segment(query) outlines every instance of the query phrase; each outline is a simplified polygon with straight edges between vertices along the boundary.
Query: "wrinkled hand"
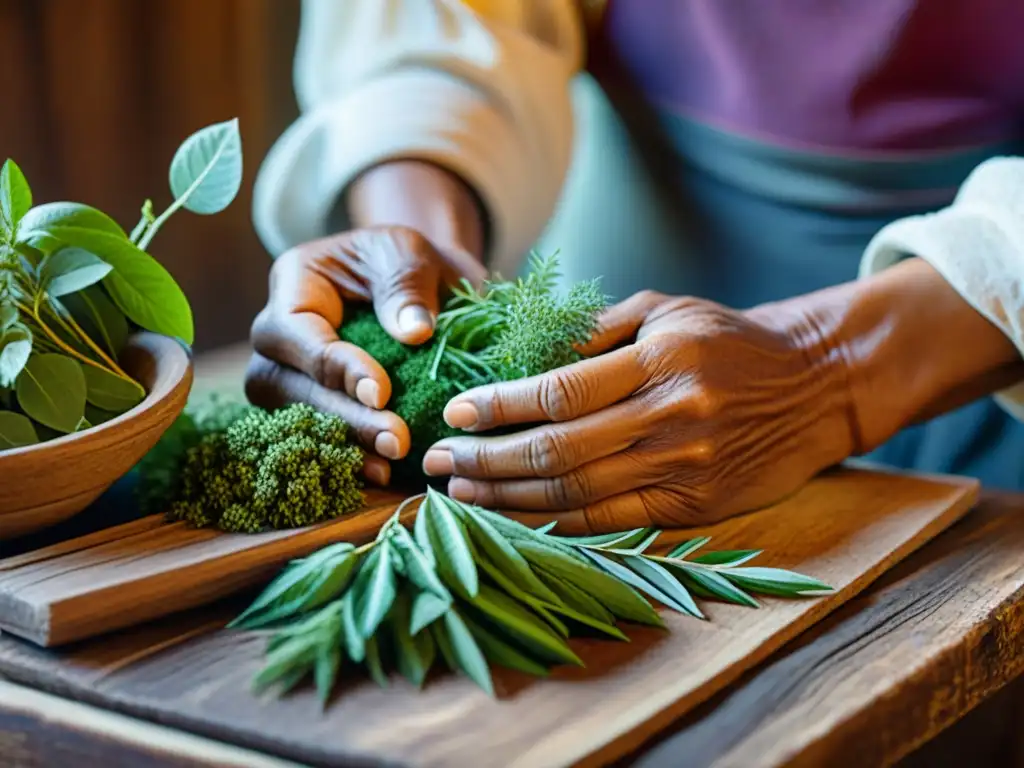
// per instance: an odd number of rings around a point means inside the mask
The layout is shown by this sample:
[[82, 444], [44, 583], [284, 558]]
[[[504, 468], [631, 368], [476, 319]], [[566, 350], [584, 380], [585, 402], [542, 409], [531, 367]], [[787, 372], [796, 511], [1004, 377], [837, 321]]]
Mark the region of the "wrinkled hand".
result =
[[345, 301], [371, 302], [383, 327], [396, 339], [407, 344], [421, 344], [432, 336], [441, 288], [465, 276], [476, 283], [483, 278], [484, 267], [468, 253], [442, 253], [416, 231], [402, 227], [385, 227], [347, 232], [296, 247], [276, 259], [271, 270], [268, 303], [255, 320], [250, 337], [255, 351], [246, 376], [246, 394], [251, 402], [264, 407], [275, 407], [299, 401], [338, 415], [351, 425], [360, 443], [378, 455], [368, 458], [365, 473], [373, 482], [386, 483], [390, 477], [386, 459], [404, 458], [410, 447], [409, 429], [396, 414], [383, 410], [391, 395], [391, 382], [382, 367], [364, 351], [339, 339], [337, 331], [343, 321]]
[[775, 321], [772, 306], [742, 313], [705, 301], [641, 293], [607, 311], [585, 354], [600, 355], [539, 377], [474, 389], [451, 400], [444, 414], [451, 426], [475, 432], [510, 425], [536, 425], [506, 436], [455, 437], [435, 444], [423, 461], [428, 475], [451, 475], [449, 494], [461, 500], [517, 513], [547, 512], [565, 533], [618, 531], [641, 526], [673, 527], [702, 524], [773, 503], [791, 492], [821, 470], [847, 457], [852, 449], [847, 386], [841, 362], [816, 343], [813, 324]]

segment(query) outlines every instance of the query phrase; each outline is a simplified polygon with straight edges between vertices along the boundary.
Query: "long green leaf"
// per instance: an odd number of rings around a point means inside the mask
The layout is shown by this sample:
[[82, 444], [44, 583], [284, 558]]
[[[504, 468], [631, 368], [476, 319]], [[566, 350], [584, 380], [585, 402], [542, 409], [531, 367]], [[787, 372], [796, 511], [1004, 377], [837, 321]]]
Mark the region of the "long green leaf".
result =
[[376, 636], [372, 636], [366, 639], [365, 652], [365, 663], [372, 679], [381, 687], [385, 688], [389, 686], [389, 681], [388, 676], [384, 669], [379, 646]]
[[615, 616], [598, 600], [585, 591], [566, 581], [539, 568], [538, 575], [560, 599], [562, 603], [576, 611], [606, 624], [614, 624]]
[[582, 662], [560, 636], [556, 634], [537, 617], [505, 594], [486, 585], [481, 585], [479, 592], [470, 603], [490, 620], [538, 656], [555, 663], [567, 663], [583, 666]]
[[551, 613], [549, 609], [555, 606], [564, 607], [557, 598], [553, 601], [546, 601], [523, 590], [518, 586], [506, 575], [485, 557], [481, 557], [477, 561], [478, 566], [498, 587], [506, 592], [509, 596], [535, 611], [558, 633], [564, 637], [569, 637], [568, 627], [561, 620]]
[[0, 169], [0, 229], [0, 240], [13, 240], [19, 222], [32, 206], [32, 197], [29, 185], [22, 171], [12, 159], [7, 159]]
[[673, 566], [670, 560], [666, 565], [672, 568], [686, 584], [697, 586], [711, 596], [727, 602], [754, 608], [760, 607], [756, 600], [737, 587], [717, 572], [701, 566], [691, 566], [683, 561]]
[[493, 683], [485, 657], [459, 614], [454, 609], [449, 611], [445, 614], [443, 626], [449, 642], [448, 646], [453, 660], [462, 671], [490, 696], [494, 695]]
[[81, 366], [74, 360], [61, 354], [43, 354], [32, 357], [25, 366], [17, 381], [16, 392], [19, 404], [26, 414], [38, 423], [63, 433], [74, 433], [83, 418], [86, 400], [86, 382]]
[[361, 596], [362, 600], [357, 605], [357, 611], [360, 618], [360, 630], [364, 638], [370, 639], [390, 609], [397, 594], [396, 580], [390, 540], [383, 540], [375, 549], [376, 557], [367, 584]]
[[762, 567], [746, 567], [742, 568], [731, 568], [721, 573], [722, 576], [740, 587], [762, 594], [785, 597], [814, 596], [835, 591], [832, 587], [814, 578], [794, 572], [776, 568]]
[[325, 708], [335, 683], [341, 662], [341, 651], [339, 647], [324, 645], [318, 648], [314, 663], [314, 680], [321, 706]]
[[401, 558], [405, 568], [405, 573], [412, 582], [421, 589], [432, 593], [446, 602], [452, 601], [450, 593], [440, 580], [435, 572], [434, 565], [426, 556], [420, 548], [418, 544], [404, 527], [398, 526], [394, 532], [392, 541]]
[[366, 643], [356, 621], [354, 593], [350, 590], [341, 598], [342, 634], [345, 649], [350, 659], [357, 664], [365, 660], [366, 650]]
[[111, 272], [112, 267], [94, 254], [77, 247], [65, 247], [58, 250], [44, 260], [41, 271], [41, 279], [45, 290], [52, 297], [58, 297], [79, 291], [102, 280]]
[[684, 558], [688, 555], [706, 545], [712, 539], [709, 537], [698, 537], [679, 544], [668, 553], [666, 557], [674, 559], [680, 559]]
[[57, 306], [61, 307], [75, 319], [90, 338], [116, 359], [121, 352], [130, 334], [130, 328], [124, 315], [112, 302], [100, 286], [91, 286], [81, 291], [62, 297]]
[[722, 550], [710, 552], [691, 558], [690, 562], [731, 568], [750, 561], [762, 553], [762, 550]]
[[452, 586], [460, 586], [468, 596], [473, 597], [478, 591], [478, 576], [471, 551], [466, 541], [464, 532], [458, 521], [444, 502], [440, 494], [429, 488], [426, 497], [417, 514], [426, 516], [426, 527], [434, 556], [442, 575], [452, 582]]
[[625, 566], [610, 558], [593, 551], [586, 551], [587, 556], [593, 560], [596, 564], [611, 576], [639, 591], [645, 593], [656, 600], [669, 607], [684, 613], [689, 613], [684, 606], [679, 603], [645, 578], [638, 575]]
[[[628, 620], [655, 626], [664, 626], [660, 616], [643, 597], [622, 581], [606, 573], [591, 563], [577, 561], [531, 542], [519, 542], [516, 547], [531, 563], [572, 584], [594, 597], [616, 616]], [[595, 553], [583, 549], [587, 556], [594, 557]]]
[[661, 565], [653, 560], [638, 556], [631, 555], [623, 558], [624, 562], [637, 576], [646, 581], [649, 586], [645, 588], [647, 592], [667, 606], [679, 611], [701, 619], [705, 618], [694, 600], [683, 584]]
[[414, 599], [410, 624], [410, 633], [416, 637], [423, 629], [432, 624], [443, 616], [451, 606], [451, 601], [442, 599], [430, 592], [422, 592]]
[[545, 677], [549, 675], [550, 670], [545, 664], [530, 657], [523, 651], [509, 644], [479, 623], [474, 621], [466, 615], [463, 619], [487, 660], [492, 663], [513, 670], [522, 672], [539, 677]]

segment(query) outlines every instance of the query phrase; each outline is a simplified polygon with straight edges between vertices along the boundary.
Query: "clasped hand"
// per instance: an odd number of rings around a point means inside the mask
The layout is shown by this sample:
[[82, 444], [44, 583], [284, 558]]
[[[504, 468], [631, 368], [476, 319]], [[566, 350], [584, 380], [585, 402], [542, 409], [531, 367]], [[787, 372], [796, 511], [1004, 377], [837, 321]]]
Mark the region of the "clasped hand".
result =
[[[460, 499], [530, 517], [559, 520], [561, 532], [610, 531], [643, 526], [674, 527], [706, 523], [774, 502], [852, 451], [849, 398], [841, 362], [816, 340], [813, 323], [794, 322], [782, 304], [741, 313], [704, 300], [640, 293], [605, 312], [581, 362], [538, 377], [478, 388], [459, 395], [448, 404], [444, 418], [466, 435], [438, 442], [424, 457], [427, 474], [450, 477], [449, 494]], [[247, 377], [247, 394], [254, 403], [271, 407], [299, 400], [336, 413], [350, 423], [358, 440], [371, 451], [364, 474], [379, 485], [389, 482], [389, 459], [401, 459], [409, 450], [409, 431], [399, 417], [385, 409], [392, 388], [385, 372], [367, 353], [338, 339], [345, 300], [372, 301], [384, 328], [404, 343], [421, 343], [430, 337], [441, 287], [463, 276], [479, 281], [483, 269], [466, 253], [442, 253], [410, 229], [393, 227], [351, 232], [302, 246], [276, 260], [271, 277], [270, 302], [255, 322], [252, 336], [255, 352]], [[496, 437], [479, 434], [502, 426], [519, 430]]]

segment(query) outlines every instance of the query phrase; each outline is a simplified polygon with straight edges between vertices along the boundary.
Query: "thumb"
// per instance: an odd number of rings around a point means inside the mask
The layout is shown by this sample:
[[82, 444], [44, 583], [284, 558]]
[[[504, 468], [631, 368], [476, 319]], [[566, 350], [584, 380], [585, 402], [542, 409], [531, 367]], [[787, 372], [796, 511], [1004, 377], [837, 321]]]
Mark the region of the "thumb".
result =
[[388, 265], [386, 269], [379, 270], [369, 285], [376, 314], [382, 326], [394, 339], [405, 344], [416, 345], [422, 344], [432, 337], [439, 308], [439, 292], [441, 280], [441, 262], [433, 247], [426, 242], [400, 244], [380, 266]]

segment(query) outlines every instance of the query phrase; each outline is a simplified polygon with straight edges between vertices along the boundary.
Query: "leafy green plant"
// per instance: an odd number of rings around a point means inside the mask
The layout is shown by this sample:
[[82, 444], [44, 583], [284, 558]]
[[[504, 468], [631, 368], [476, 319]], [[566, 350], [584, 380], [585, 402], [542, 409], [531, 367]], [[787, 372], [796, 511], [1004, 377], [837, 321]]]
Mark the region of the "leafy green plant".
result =
[[187, 139], [176, 152], [170, 166], [170, 187], [175, 199], [159, 216], [154, 214], [152, 201], [145, 201], [139, 222], [130, 235], [102, 211], [76, 202], [58, 202], [35, 205], [27, 179], [12, 159], [0, 168], [0, 451], [30, 445], [52, 436], [84, 430], [130, 409], [143, 400], [146, 390], [119, 366], [118, 359], [132, 326], [178, 338], [187, 345], [193, 342], [193, 320], [188, 300], [169, 272], [146, 252], [156, 233], [174, 213], [183, 208], [204, 216], [227, 208], [240, 189], [242, 174], [241, 142], [236, 119], [204, 128]]
[[341, 338], [365, 350], [385, 368], [392, 380], [391, 409], [409, 425], [413, 447], [407, 459], [396, 463], [394, 478], [401, 483], [423, 482], [420, 465], [424, 452], [437, 440], [456, 434], [443, 420], [443, 408], [453, 396], [471, 387], [532, 376], [578, 361], [577, 346], [588, 340], [607, 301], [596, 280], [574, 284], [563, 296], [557, 291], [558, 253], [545, 257], [533, 254], [527, 276], [509, 282], [496, 277], [478, 290], [465, 281], [455, 288], [438, 317], [436, 333], [431, 341], [420, 347], [407, 347], [392, 339], [378, 322], [372, 310], [363, 307], [350, 315], [339, 331]]
[[782, 569], [746, 566], [759, 551], [723, 551], [694, 555], [710, 541], [706, 537], [682, 543], [664, 556], [648, 554], [660, 533], [650, 528], [587, 538], [552, 536], [550, 525], [536, 530], [488, 510], [456, 501], [430, 488], [420, 502], [414, 524], [408, 529], [401, 518], [409, 503], [399, 508], [371, 543], [358, 547], [341, 541], [291, 563], [231, 625], [235, 628], [270, 631], [266, 663], [253, 682], [258, 690], [274, 686], [284, 693], [312, 674], [322, 702], [327, 702], [344, 662], [364, 666], [380, 686], [388, 683], [388, 669], [395, 668], [415, 686], [422, 686], [436, 661], [467, 676], [492, 695], [491, 664], [543, 677], [558, 664], [583, 664], [566, 640], [582, 634], [628, 642], [618, 623], [626, 622], [665, 627], [651, 600], [692, 617], [705, 619], [695, 596], [758, 608], [754, 593], [794, 598], [831, 592], [830, 586], [810, 577]]

